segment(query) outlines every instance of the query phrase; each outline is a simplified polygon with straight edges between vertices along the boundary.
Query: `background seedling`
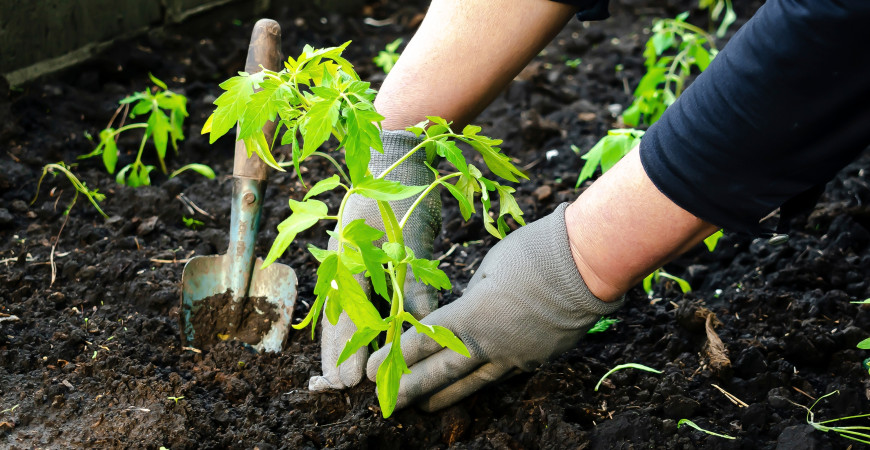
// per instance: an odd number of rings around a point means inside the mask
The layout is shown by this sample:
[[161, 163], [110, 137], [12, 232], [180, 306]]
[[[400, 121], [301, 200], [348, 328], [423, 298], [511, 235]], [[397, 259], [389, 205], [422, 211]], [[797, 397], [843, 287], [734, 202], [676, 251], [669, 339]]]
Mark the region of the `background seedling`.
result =
[[607, 330], [619, 321], [619, 319], [601, 317], [594, 326], [587, 331], [587, 334], [595, 334], [603, 332]]
[[184, 399], [184, 396], [177, 397], [171, 396], [166, 398], [174, 401], [175, 405], [177, 405], [179, 400]]
[[[143, 152], [150, 137], [156, 152], [161, 170], [164, 174], [168, 174], [165, 162], [166, 153], [169, 144], [177, 154], [179, 141], [184, 140], [183, 129], [184, 120], [188, 115], [186, 108], [187, 98], [180, 94], [170, 91], [165, 83], [149, 73], [149, 77], [156, 87], [137, 92], [119, 101], [121, 105], [107, 127], [99, 133], [100, 144], [91, 152], [78, 158], [82, 159], [101, 155], [107, 172], [114, 175], [119, 153], [117, 142], [119, 136], [126, 131], [141, 129], [143, 134], [135, 161], [122, 168], [116, 176], [116, 183], [136, 187], [151, 184], [150, 173], [156, 167], [142, 163]], [[190, 164], [174, 172], [170, 177], [187, 170], [193, 170], [209, 178], [214, 178], [214, 172], [203, 164]], [[147, 121], [123, 125], [128, 112], [131, 119], [148, 114]], [[113, 128], [114, 120], [120, 116], [120, 125], [117, 129]]]
[[31, 206], [36, 201], [39, 195], [39, 191], [46, 174], [50, 173], [56, 175], [55, 171], [63, 173], [75, 188], [76, 193], [64, 212], [64, 215], [67, 215], [76, 202], [79, 193], [84, 194], [90, 202], [104, 218], [109, 218], [99, 206], [99, 202], [105, 199], [105, 195], [98, 192], [98, 189], [92, 189], [87, 188], [86, 183], [79, 180], [70, 170], [72, 166], [68, 165], [62, 161], [56, 163], [44, 165], [42, 174], [37, 184], [36, 192], [34, 198], [31, 202]]
[[[720, 16], [722, 16], [722, 20], [716, 32], [716, 36], [720, 38], [724, 37], [728, 29], [735, 21], [737, 17], [733, 9], [732, 0], [699, 0], [699, 8], [708, 10], [709, 20], [709, 28], [711, 33]], [[724, 16], [721, 15], [724, 11]]]
[[205, 224], [201, 221], [193, 218], [189, 218], [183, 215], [182, 220], [186, 227], [190, 228], [191, 230], [195, 230], [199, 227]]
[[402, 38], [398, 38], [385, 46], [385, 50], [381, 50], [373, 60], [376, 66], [380, 67], [387, 75], [398, 60], [400, 55], [397, 52], [398, 47], [402, 44], [403, 40]]
[[644, 278], [642, 285], [644, 290], [651, 299], [653, 295], [653, 283], [658, 283], [663, 278], [671, 280], [677, 283], [683, 295], [684, 294], [692, 291], [690, 284], [686, 280], [668, 273], [661, 268], [657, 269], [651, 274]]
[[[350, 63], [340, 55], [349, 43], [336, 47], [318, 50], [306, 45], [298, 58], [289, 57], [282, 72], [264, 70], [255, 74], [240, 73], [220, 85], [226, 91], [214, 101], [217, 107], [202, 129], [213, 142], [238, 124], [239, 138], [245, 142], [249, 155], [256, 153], [270, 167], [283, 171], [272, 155], [271, 148], [278, 140], [292, 149], [292, 165], [301, 180], [300, 165], [311, 156], [324, 157], [338, 168], [339, 175], [316, 181], [301, 200], [289, 199], [291, 216], [278, 225], [278, 235], [263, 263], [264, 268], [278, 259], [300, 233], [322, 220], [336, 220], [335, 231], [328, 234], [337, 241], [337, 251], [308, 247], [320, 264], [314, 291], [316, 299], [307, 316], [295, 328], [313, 327], [322, 312], [333, 325], [344, 311], [358, 328], [338, 358], [338, 365], [362, 347], [374, 342], [382, 333], [393, 346], [377, 372], [378, 398], [385, 418], [395, 409], [400, 377], [409, 370], [400, 350], [400, 335], [406, 322], [449, 349], [470, 357], [467, 348], [449, 329], [423, 324], [404, 309], [404, 284], [409, 268], [418, 281], [440, 289], [451, 289], [450, 279], [438, 267], [439, 261], [419, 258], [404, 244], [402, 231], [414, 211], [430, 193], [443, 186], [458, 200], [461, 214], [467, 221], [475, 211], [475, 196], [480, 196], [484, 228], [499, 239], [508, 233], [507, 215], [523, 226], [522, 212], [513, 197], [514, 189], [483, 176], [482, 171], [465, 161], [460, 144], [478, 152], [492, 173], [513, 183], [526, 176], [497, 148], [502, 142], [480, 134], [481, 128], [470, 124], [457, 133], [445, 119], [434, 117], [408, 129], [422, 141], [377, 177], [368, 170], [372, 149], [383, 152], [379, 123], [384, 118], [373, 109], [374, 92], [369, 83], [362, 82]], [[405, 186], [384, 177], [417, 152], [425, 152], [429, 161], [442, 156], [455, 170], [444, 174], [430, 166], [436, 180], [425, 186]], [[374, 229], [361, 220], [343, 221], [345, 207], [352, 194], [376, 200], [386, 231]], [[346, 172], [333, 156], [317, 151], [332, 135], [339, 143], [337, 150], [345, 150]], [[345, 191], [337, 211], [331, 213], [327, 204], [312, 197], [338, 189]], [[401, 218], [395, 214], [389, 202], [415, 197], [408, 211]], [[368, 299], [353, 275], [364, 273], [373, 286], [373, 300]], [[269, 120], [278, 121], [273, 141], [268, 143], [261, 128]], [[389, 304], [389, 314], [382, 318], [372, 301], [380, 297]], [[499, 211], [495, 218], [489, 215], [492, 199], [498, 194]], [[379, 247], [373, 244], [385, 236], [387, 241]]]
[[818, 431], [827, 432], [833, 432], [844, 438], [864, 443], [865, 444], [870, 444], [870, 427], [866, 426], [830, 426], [824, 425], [836, 422], [846, 420], [870, 417], [870, 413], [833, 419], [817, 422], [815, 421], [813, 409], [823, 399], [835, 394], [839, 394], [838, 390], [824, 395], [815, 401], [810, 408], [791, 402], [796, 405], [807, 410], [806, 422]]
[[682, 419], [677, 423], [677, 428], [680, 428], [683, 424], [690, 426], [690, 427], [709, 435], [732, 440], [736, 439], [736, 438], [728, 435], [716, 433], [702, 428], [689, 419]]
[[620, 370], [627, 369], [636, 369], [654, 373], [661, 374], [662, 372], [644, 365], [635, 363], [629, 363], [616, 366], [603, 375], [596, 385], [594, 391], [598, 391], [600, 386], [605, 379], [615, 372]]

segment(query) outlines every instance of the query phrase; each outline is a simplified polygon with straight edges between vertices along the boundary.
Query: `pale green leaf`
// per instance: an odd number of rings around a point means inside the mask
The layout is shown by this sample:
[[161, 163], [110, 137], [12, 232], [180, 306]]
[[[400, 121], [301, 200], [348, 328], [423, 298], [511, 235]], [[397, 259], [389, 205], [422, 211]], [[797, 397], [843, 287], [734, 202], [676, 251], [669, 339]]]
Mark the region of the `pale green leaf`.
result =
[[362, 181], [353, 187], [353, 191], [365, 197], [385, 201], [392, 201], [399, 200], [413, 196], [420, 193], [428, 187], [426, 186], [405, 186], [398, 182], [384, 179], [373, 178], [369, 176], [364, 178]]

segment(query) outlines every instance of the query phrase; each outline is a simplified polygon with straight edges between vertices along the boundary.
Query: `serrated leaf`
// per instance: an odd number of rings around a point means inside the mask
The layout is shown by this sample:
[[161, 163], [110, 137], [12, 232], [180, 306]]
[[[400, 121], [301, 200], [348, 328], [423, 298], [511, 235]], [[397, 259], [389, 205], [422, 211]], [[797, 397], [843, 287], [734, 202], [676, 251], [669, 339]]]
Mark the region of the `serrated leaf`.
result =
[[[339, 260], [337, 253], [332, 253], [323, 260], [317, 271], [317, 279], [314, 291], [316, 298], [315, 302], [304, 319], [299, 324], [291, 325], [295, 330], [303, 329], [311, 323], [316, 323], [322, 309], [326, 301], [332, 279], [334, 279]], [[315, 336], [315, 327], [312, 325], [311, 334], [313, 340]]]
[[362, 347], [367, 345], [375, 338], [379, 335], [381, 331], [368, 328], [363, 328], [357, 330], [347, 342], [336, 363], [336, 367], [341, 364], [358, 351]]
[[441, 184], [446, 187], [453, 197], [458, 201], [461, 214], [464, 220], [468, 221], [470, 217], [475, 211], [473, 203], [473, 190], [471, 200], [465, 195], [467, 194], [455, 186], [445, 181], [441, 181]]
[[317, 261], [322, 263], [329, 255], [338, 253], [336, 251], [323, 249], [317, 247], [310, 243], [307, 248], [308, 248], [309, 252], [314, 256]]
[[365, 197], [383, 201], [392, 201], [399, 200], [413, 196], [420, 193], [428, 187], [426, 186], [405, 186], [398, 182], [384, 179], [374, 178], [369, 176], [364, 178], [361, 182], [354, 186], [353, 191]]
[[214, 112], [209, 140], [210, 143], [214, 143], [217, 139], [225, 134], [236, 125], [236, 124], [244, 115], [247, 103], [253, 93], [254, 84], [256, 80], [253, 76], [245, 74], [233, 77], [219, 85], [226, 91], [213, 102], [217, 106]]
[[512, 194], [515, 192], [515, 189], [507, 186], [496, 185], [496, 188], [499, 194], [500, 202], [500, 209], [499, 216], [504, 216], [507, 214], [511, 215], [518, 224], [525, 225], [525, 222], [523, 218], [523, 213]]
[[339, 99], [323, 99], [313, 104], [303, 117], [301, 125], [301, 131], [304, 142], [302, 154], [302, 159], [306, 158], [319, 148], [329, 137], [339, 117], [339, 108], [341, 103]]
[[437, 289], [443, 289], [448, 290], [452, 288], [451, 282], [446, 274], [438, 266], [440, 262], [436, 260], [420, 259], [415, 258], [410, 260], [409, 264], [417, 281], [434, 287]]
[[414, 316], [407, 312], [403, 312], [401, 319], [412, 324], [417, 332], [425, 334], [434, 340], [443, 347], [445, 347], [467, 357], [471, 357], [470, 353], [465, 345], [453, 332], [446, 328], [441, 326], [424, 324], [417, 320]]
[[397, 265], [404, 262], [409, 259], [413, 259], [414, 255], [413, 250], [402, 244], [387, 241], [382, 244], [382, 248], [389, 259]]
[[374, 148], [379, 151], [383, 151], [378, 127], [374, 122], [382, 121], [384, 117], [373, 111], [362, 111], [351, 107], [346, 109], [345, 117], [347, 130], [346, 136], [342, 144], [345, 148], [347, 166], [352, 183], [358, 183], [364, 176], [367, 171], [371, 155], [370, 149]]
[[435, 141], [435, 150], [438, 155], [445, 158], [464, 175], [470, 177], [466, 160], [460, 148], [452, 141], [444, 139]]
[[502, 153], [496, 148], [477, 140], [471, 140], [467, 142], [481, 154], [488, 168], [496, 175], [509, 181], [518, 182], [517, 176], [527, 179], [529, 178], [513, 165], [508, 157]]
[[265, 124], [269, 121], [274, 121], [277, 117], [278, 111], [287, 103], [288, 89], [284, 87], [281, 81], [273, 78], [267, 78], [258, 86], [262, 89], [252, 94], [245, 107], [243, 118], [240, 122], [240, 127], [237, 139], [242, 139], [253, 136], [256, 132], [261, 132]]
[[312, 197], [320, 194], [324, 192], [332, 190], [341, 184], [340, 179], [338, 175], [333, 175], [333, 176], [322, 180], [315, 184], [306, 194], [302, 200], [305, 201]]

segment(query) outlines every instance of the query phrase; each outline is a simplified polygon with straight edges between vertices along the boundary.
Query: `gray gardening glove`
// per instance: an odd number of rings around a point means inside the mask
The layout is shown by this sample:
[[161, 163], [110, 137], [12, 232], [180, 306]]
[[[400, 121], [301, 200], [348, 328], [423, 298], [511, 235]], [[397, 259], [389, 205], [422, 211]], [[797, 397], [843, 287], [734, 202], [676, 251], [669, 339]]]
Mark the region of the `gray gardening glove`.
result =
[[[309, 381], [309, 390], [320, 391], [350, 387], [359, 383], [364, 375], [368, 353], [365, 346], [339, 366], [335, 365], [345, 345], [357, 329], [346, 313], [342, 313], [337, 324], [333, 326], [324, 314], [322, 321], [321, 356], [322, 376], [313, 376]], [[432, 258], [434, 240], [441, 230], [441, 200], [437, 191], [433, 191], [415, 210], [404, 229], [403, 236], [406, 245], [411, 248], [419, 258]], [[372, 150], [369, 169], [376, 177], [422, 141], [413, 134], [406, 131], [383, 131], [382, 136], [384, 154]], [[412, 271], [408, 270], [405, 285], [405, 309], [418, 318], [424, 317], [437, 308], [437, 294], [434, 288], [415, 281]], [[425, 166], [426, 152], [421, 149], [387, 175], [386, 179], [400, 182], [405, 185], [426, 185], [434, 181], [434, 174]], [[363, 217], [367, 224], [383, 231], [384, 226], [375, 200], [356, 195], [349, 199], [344, 211], [343, 223], [347, 223]], [[389, 203], [400, 221], [415, 200], [417, 196]], [[369, 279], [362, 273], [355, 276], [368, 297], [371, 293]], [[337, 241], [330, 239], [328, 249], [337, 251]], [[374, 243], [379, 247], [386, 239]]]
[[[612, 313], [621, 307], [624, 300], [606, 303], [592, 295], [579, 274], [570, 250], [564, 215], [567, 204], [562, 204], [551, 214], [513, 232], [489, 251], [461, 298], [437, 310], [421, 321], [426, 324], [443, 326], [454, 332], [468, 347], [471, 359], [442, 347], [426, 335], [410, 330], [403, 334], [401, 341], [404, 356], [411, 372], [401, 377], [397, 409], [417, 400], [424, 410], [433, 411], [450, 405], [517, 369], [529, 371], [551, 358], [573, 348], [600, 316]], [[389, 350], [387, 346], [370, 356], [367, 366], [368, 378], [375, 380], [379, 365], [386, 357]]]

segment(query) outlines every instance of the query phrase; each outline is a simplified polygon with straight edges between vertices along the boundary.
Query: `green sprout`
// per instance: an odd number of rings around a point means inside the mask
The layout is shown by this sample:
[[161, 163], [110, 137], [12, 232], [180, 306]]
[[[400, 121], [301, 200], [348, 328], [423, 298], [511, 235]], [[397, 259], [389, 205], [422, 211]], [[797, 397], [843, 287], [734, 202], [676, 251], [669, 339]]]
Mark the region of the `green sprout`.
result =
[[[165, 162], [166, 153], [169, 146], [178, 153], [178, 141], [184, 140], [183, 129], [184, 120], [188, 115], [186, 108], [187, 98], [183, 95], [170, 91], [165, 83], [149, 73], [149, 77], [156, 87], [135, 93], [119, 101], [124, 111], [130, 110], [129, 119], [148, 114], [148, 120], [141, 122], [124, 125], [123, 118], [120, 126], [116, 129], [112, 126], [117, 115], [112, 118], [108, 127], [99, 133], [100, 143], [92, 152], [78, 157], [82, 159], [101, 155], [106, 171], [111, 174], [115, 173], [119, 151], [117, 144], [118, 137], [124, 132], [137, 129], [144, 130], [135, 161], [122, 168], [116, 175], [116, 182], [120, 184], [135, 187], [151, 184], [150, 174], [156, 167], [142, 163], [143, 152], [150, 137], [156, 151], [161, 170], [164, 174], [168, 174]], [[172, 173], [171, 178], [186, 170], [193, 170], [209, 178], [214, 178], [214, 172], [203, 164], [190, 164]]]
[[186, 227], [192, 230], [196, 230], [200, 226], [204, 225], [204, 222], [193, 218], [189, 218], [183, 215], [182, 220], [183, 222]]
[[603, 332], [607, 330], [621, 320], [613, 318], [607, 318], [601, 317], [592, 328], [587, 331], [587, 334], [594, 334]]
[[680, 428], [683, 424], [690, 426], [690, 427], [709, 435], [732, 440], [736, 439], [736, 438], [728, 435], [716, 433], [702, 428], [689, 419], [682, 419], [677, 423], [677, 428]]
[[388, 74], [398, 60], [400, 55], [396, 51], [403, 41], [401, 37], [385, 45], [385, 50], [381, 50], [377, 56], [373, 60], [375, 64]]
[[581, 63], [582, 65], [582, 58], [576, 58], [572, 59], [569, 59], [565, 61], [565, 65], [568, 67], [577, 69], [575, 68], [579, 67]]
[[690, 284], [684, 279], [671, 274], [667, 272], [662, 268], [657, 269], [651, 274], [644, 278], [642, 285], [644, 290], [650, 298], [653, 294], [653, 283], [658, 283], [663, 278], [671, 280], [677, 283], [682, 293], [685, 294], [692, 291]]
[[868, 417], [870, 417], [870, 413], [837, 418], [818, 422], [815, 421], [813, 410], [820, 401], [825, 398], [835, 394], [840, 394], [837, 390], [824, 395], [815, 401], [809, 408], [808, 407], [791, 402], [796, 405], [807, 410], [807, 415], [806, 419], [807, 423], [817, 430], [823, 432], [833, 432], [844, 438], [864, 443], [865, 444], [870, 444], [870, 427], [866, 426], [830, 426], [824, 425], [840, 421]]
[[596, 385], [594, 391], [598, 391], [600, 386], [604, 380], [617, 371], [625, 369], [636, 369], [654, 373], [661, 374], [662, 372], [644, 365], [635, 363], [629, 363], [616, 366], [603, 375]]
[[171, 396], [166, 398], [175, 402], [175, 405], [177, 405], [179, 400], [186, 398], [183, 396], [177, 397]]
[[98, 192], [98, 189], [92, 189], [87, 188], [86, 183], [79, 180], [70, 170], [72, 166], [68, 165], [62, 161], [45, 165], [41, 176], [37, 184], [36, 194], [31, 202], [31, 206], [37, 200], [39, 193], [40, 187], [47, 173], [55, 175], [55, 171], [63, 173], [74, 186], [76, 193], [64, 212], [64, 215], [68, 215], [70, 210], [74, 205], [78, 197], [79, 193], [84, 194], [90, 202], [104, 218], [109, 218], [106, 214], [100, 207], [98, 203], [105, 199], [105, 195]]

